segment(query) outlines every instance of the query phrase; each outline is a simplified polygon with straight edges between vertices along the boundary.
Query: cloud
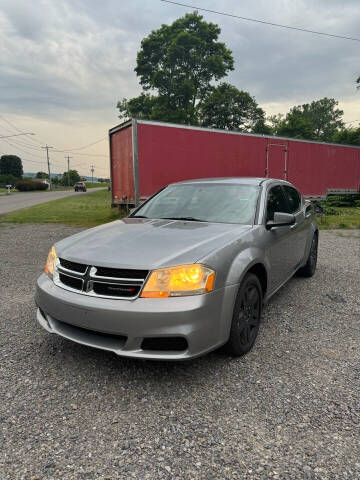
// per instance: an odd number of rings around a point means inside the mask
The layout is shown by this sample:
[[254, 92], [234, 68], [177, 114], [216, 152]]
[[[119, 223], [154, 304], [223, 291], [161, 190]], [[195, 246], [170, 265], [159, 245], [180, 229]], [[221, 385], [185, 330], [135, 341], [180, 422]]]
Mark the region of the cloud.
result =
[[[116, 101], [122, 98], [137, 95], [140, 89], [134, 70], [141, 39], [163, 23], [169, 23], [191, 10], [163, 3], [157, 0], [134, 0], [130, 2], [87, 0], [40, 0], [30, 3], [25, 0], [2, 0], [0, 8], [0, 107], [2, 112], [28, 124], [28, 118], [33, 119], [33, 128], [42, 128], [47, 123], [46, 133], [60, 141], [55, 128], [71, 124], [74, 134], [62, 140], [64, 148], [69, 143], [76, 146], [81, 124], [91, 125], [89, 132], [99, 131], [98, 138], [106, 134], [106, 129], [117, 122]], [[226, 80], [256, 96], [259, 103], [272, 109], [277, 108], [284, 113], [290, 106], [326, 96], [338, 98], [345, 107], [345, 119], [349, 121], [359, 105], [359, 94], [355, 87], [355, 78], [360, 74], [359, 43], [323, 37], [244, 21], [208, 13], [201, 12], [206, 20], [218, 23], [222, 30], [221, 38], [234, 53], [235, 69]], [[220, 3], [215, 0], [196, 0], [197, 6], [236, 14], [310, 29], [360, 37], [360, 11], [357, 0], [272, 0], [244, 1], [230, 0]], [[84, 138], [84, 145], [97, 138]]]

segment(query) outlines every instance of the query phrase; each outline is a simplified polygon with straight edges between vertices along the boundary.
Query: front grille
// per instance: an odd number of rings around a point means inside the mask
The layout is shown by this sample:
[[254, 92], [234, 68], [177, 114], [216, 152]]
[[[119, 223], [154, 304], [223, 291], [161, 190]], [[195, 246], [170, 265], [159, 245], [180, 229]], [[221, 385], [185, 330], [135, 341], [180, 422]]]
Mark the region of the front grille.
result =
[[145, 270], [118, 269], [114, 268], [102, 267], [97, 267], [97, 272], [96, 270], [95, 276], [111, 277], [116, 278], [128, 278], [144, 280], [149, 272]]
[[123, 344], [125, 344], [127, 340], [127, 336], [107, 333], [97, 331], [77, 326], [71, 325], [65, 322], [59, 321], [61, 320], [56, 319], [57, 322], [62, 326], [64, 326], [72, 329], [74, 332], [84, 334], [91, 334], [96, 335], [96, 337], [100, 339], [102, 338], [104, 339], [115, 340]]
[[137, 298], [144, 284], [149, 272], [144, 270], [113, 268], [89, 265], [73, 262], [62, 258], [57, 261], [57, 266], [54, 277], [54, 283], [65, 289], [75, 290], [82, 294], [91, 296], [107, 298], [124, 299], [128, 300]]
[[79, 278], [77, 278], [61, 273], [59, 273], [59, 277], [61, 282], [65, 285], [73, 289], [79, 290], [81, 291], [83, 287], [83, 280]]
[[132, 297], [137, 296], [140, 290], [140, 286], [133, 286], [118, 284], [113, 284], [97, 282], [93, 282], [93, 290], [96, 294], [100, 295], [109, 296]]
[[60, 261], [60, 265], [69, 270], [80, 273], [84, 274], [86, 272], [87, 266], [87, 265], [82, 264], [74, 262], [73, 262], [60, 258], [59, 261]]

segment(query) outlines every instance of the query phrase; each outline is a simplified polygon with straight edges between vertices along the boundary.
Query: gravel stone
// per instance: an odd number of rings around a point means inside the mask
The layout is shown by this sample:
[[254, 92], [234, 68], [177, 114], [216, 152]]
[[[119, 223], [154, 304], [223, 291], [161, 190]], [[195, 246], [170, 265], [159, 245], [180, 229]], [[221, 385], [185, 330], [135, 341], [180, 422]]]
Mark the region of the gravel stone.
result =
[[318, 271], [312, 279], [295, 277], [273, 298], [265, 309], [260, 333], [254, 349], [243, 358], [233, 358], [220, 350], [193, 361], [178, 363], [132, 360], [76, 344], [43, 331], [35, 319], [34, 290], [36, 279], [41, 272], [49, 249], [54, 242], [80, 230], [60, 225], [6, 225], [0, 227], [0, 480], [101, 480], [136, 479], [215, 480], [316, 479], [327, 480], [360, 478], [360, 347], [360, 291], [360, 232], [321, 231]]

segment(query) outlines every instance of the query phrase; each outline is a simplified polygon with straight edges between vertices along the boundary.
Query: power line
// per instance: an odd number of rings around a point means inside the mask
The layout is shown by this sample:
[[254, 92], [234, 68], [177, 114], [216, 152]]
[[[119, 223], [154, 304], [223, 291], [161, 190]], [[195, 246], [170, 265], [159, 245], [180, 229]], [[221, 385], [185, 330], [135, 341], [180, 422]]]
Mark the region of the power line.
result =
[[76, 150], [82, 150], [86, 148], [101, 142], [108, 138], [106, 136], [98, 140], [84, 146], [80, 147], [76, 147], [71, 149], [57, 150], [59, 152], [70, 152]]
[[316, 31], [303, 28], [290, 26], [256, 19], [237, 15], [224, 12], [217, 11], [196, 6], [177, 2], [170, 0], [159, 0], [162, 2], [179, 6], [185, 7], [216, 14], [219, 15], [235, 18], [243, 20], [267, 25], [272, 26], [308, 33], [330, 37], [359, 42], [360, 42], [360, 38], [356, 38], [347, 36], [339, 35]]

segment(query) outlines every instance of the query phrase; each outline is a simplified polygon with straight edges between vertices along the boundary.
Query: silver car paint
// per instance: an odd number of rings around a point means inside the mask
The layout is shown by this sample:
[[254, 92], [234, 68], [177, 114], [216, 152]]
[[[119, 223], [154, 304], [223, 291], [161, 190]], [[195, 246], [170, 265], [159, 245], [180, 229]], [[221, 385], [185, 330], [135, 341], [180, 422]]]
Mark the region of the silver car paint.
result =
[[[37, 316], [39, 323], [51, 333], [55, 333], [83, 344], [112, 351], [120, 355], [142, 358], [173, 359], [186, 359], [201, 355], [224, 344], [228, 339], [232, 317], [232, 313], [239, 285], [247, 271], [256, 264], [260, 264], [265, 268], [267, 275], [266, 301], [305, 263], [309, 253], [312, 237], [317, 227], [313, 215], [306, 215], [304, 201], [297, 215], [295, 227], [285, 226], [267, 230], [265, 226], [266, 201], [270, 188], [278, 184], [289, 184], [283, 181], [267, 179], [225, 179], [230, 182], [262, 184], [255, 225], [251, 226], [242, 225], [128, 218], [88, 230], [58, 242], [55, 246], [58, 255], [75, 262], [122, 268], [150, 269], [195, 262], [206, 264], [216, 271], [215, 290], [205, 295], [159, 299], [116, 300], [90, 297], [77, 293], [67, 291], [57, 286], [43, 273], [37, 283], [36, 302], [44, 314], [39, 309]], [[145, 351], [140, 348], [142, 339], [150, 336], [185, 336], [190, 347], [184, 352], [169, 352]], [[96, 332], [123, 335], [129, 337], [125, 344], [106, 343]], [[202, 181], [218, 181], [214, 179]]]

